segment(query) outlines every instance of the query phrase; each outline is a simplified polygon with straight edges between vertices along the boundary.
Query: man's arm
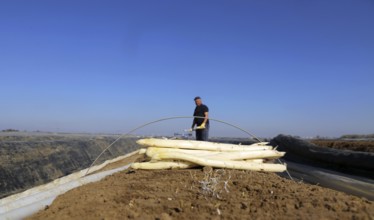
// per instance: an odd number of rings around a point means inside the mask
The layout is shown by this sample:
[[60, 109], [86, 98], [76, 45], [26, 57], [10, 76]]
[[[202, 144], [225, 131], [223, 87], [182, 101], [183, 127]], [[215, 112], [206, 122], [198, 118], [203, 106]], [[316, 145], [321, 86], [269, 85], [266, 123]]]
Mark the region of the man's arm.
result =
[[204, 120], [201, 125], [196, 128], [197, 129], [205, 129], [205, 126], [208, 119], [208, 112], [204, 112]]
[[204, 116], [204, 120], [202, 124], [204, 124], [205, 125], [208, 119], [209, 112], [208, 114], [208, 112], [204, 112], [205, 118]]

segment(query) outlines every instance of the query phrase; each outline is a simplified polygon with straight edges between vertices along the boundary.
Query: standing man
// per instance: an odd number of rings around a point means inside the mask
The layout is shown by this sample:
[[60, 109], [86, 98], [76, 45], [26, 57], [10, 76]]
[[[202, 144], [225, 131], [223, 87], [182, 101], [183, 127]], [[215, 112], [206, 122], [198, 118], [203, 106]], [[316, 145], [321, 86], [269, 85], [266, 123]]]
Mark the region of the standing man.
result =
[[197, 116], [200, 118], [194, 118], [191, 129], [192, 128], [193, 130], [195, 125], [196, 125], [196, 140], [207, 141], [208, 141], [209, 129], [209, 123], [208, 114], [209, 110], [207, 106], [203, 104], [201, 98], [198, 96], [194, 98], [194, 99], [196, 106], [193, 116]]

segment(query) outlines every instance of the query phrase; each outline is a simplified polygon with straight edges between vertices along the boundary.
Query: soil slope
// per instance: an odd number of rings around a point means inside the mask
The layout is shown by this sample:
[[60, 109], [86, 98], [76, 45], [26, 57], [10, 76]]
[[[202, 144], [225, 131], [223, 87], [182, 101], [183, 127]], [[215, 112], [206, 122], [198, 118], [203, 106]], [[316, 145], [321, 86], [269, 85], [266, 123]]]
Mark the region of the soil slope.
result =
[[[0, 135], [0, 198], [46, 183], [88, 167], [101, 152], [112, 142], [118, 137], [116, 136], [92, 135], [83, 135], [65, 134], [61, 135], [20, 133], [20, 134], [7, 135], [3, 134]], [[137, 149], [136, 139], [132, 138], [123, 138], [116, 143], [112, 148], [105, 152], [95, 165], [99, 164], [105, 161], [131, 152]]]

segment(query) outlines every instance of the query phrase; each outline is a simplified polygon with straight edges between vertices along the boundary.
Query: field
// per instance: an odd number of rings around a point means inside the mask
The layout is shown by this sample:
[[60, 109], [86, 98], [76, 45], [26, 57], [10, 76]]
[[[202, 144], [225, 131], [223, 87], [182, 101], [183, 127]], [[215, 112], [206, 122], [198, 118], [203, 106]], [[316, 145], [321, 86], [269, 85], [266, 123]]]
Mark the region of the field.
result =
[[[58, 197], [52, 204], [29, 219], [373, 219], [374, 213], [374, 205], [373, 201], [314, 185], [308, 184], [300, 180], [294, 181], [283, 178], [276, 174], [259, 172], [221, 169], [212, 169], [208, 167], [194, 169], [155, 171], [128, 170], [111, 175], [101, 181], [76, 188]], [[110, 143], [114, 140], [115, 136], [100, 135], [44, 134], [24, 134], [8, 135], [1, 134], [0, 139], [0, 185], [2, 190], [0, 197], [19, 192], [31, 187], [45, 183], [62, 176], [86, 168], [99, 153]], [[319, 146], [339, 149], [372, 152], [374, 143], [369, 141], [314, 140], [310, 141]], [[104, 156], [99, 162], [128, 153], [138, 148], [134, 138], [122, 140], [108, 152]], [[143, 158], [135, 156], [111, 165], [104, 169], [111, 169]]]

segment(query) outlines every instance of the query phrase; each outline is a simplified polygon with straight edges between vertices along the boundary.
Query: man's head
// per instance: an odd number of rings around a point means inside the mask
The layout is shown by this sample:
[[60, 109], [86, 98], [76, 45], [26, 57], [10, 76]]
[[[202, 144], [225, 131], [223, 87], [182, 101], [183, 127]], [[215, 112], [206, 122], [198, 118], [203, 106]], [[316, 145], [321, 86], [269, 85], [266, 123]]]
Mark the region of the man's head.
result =
[[195, 103], [198, 107], [199, 106], [202, 104], [202, 101], [200, 97], [198, 96], [194, 98]]

